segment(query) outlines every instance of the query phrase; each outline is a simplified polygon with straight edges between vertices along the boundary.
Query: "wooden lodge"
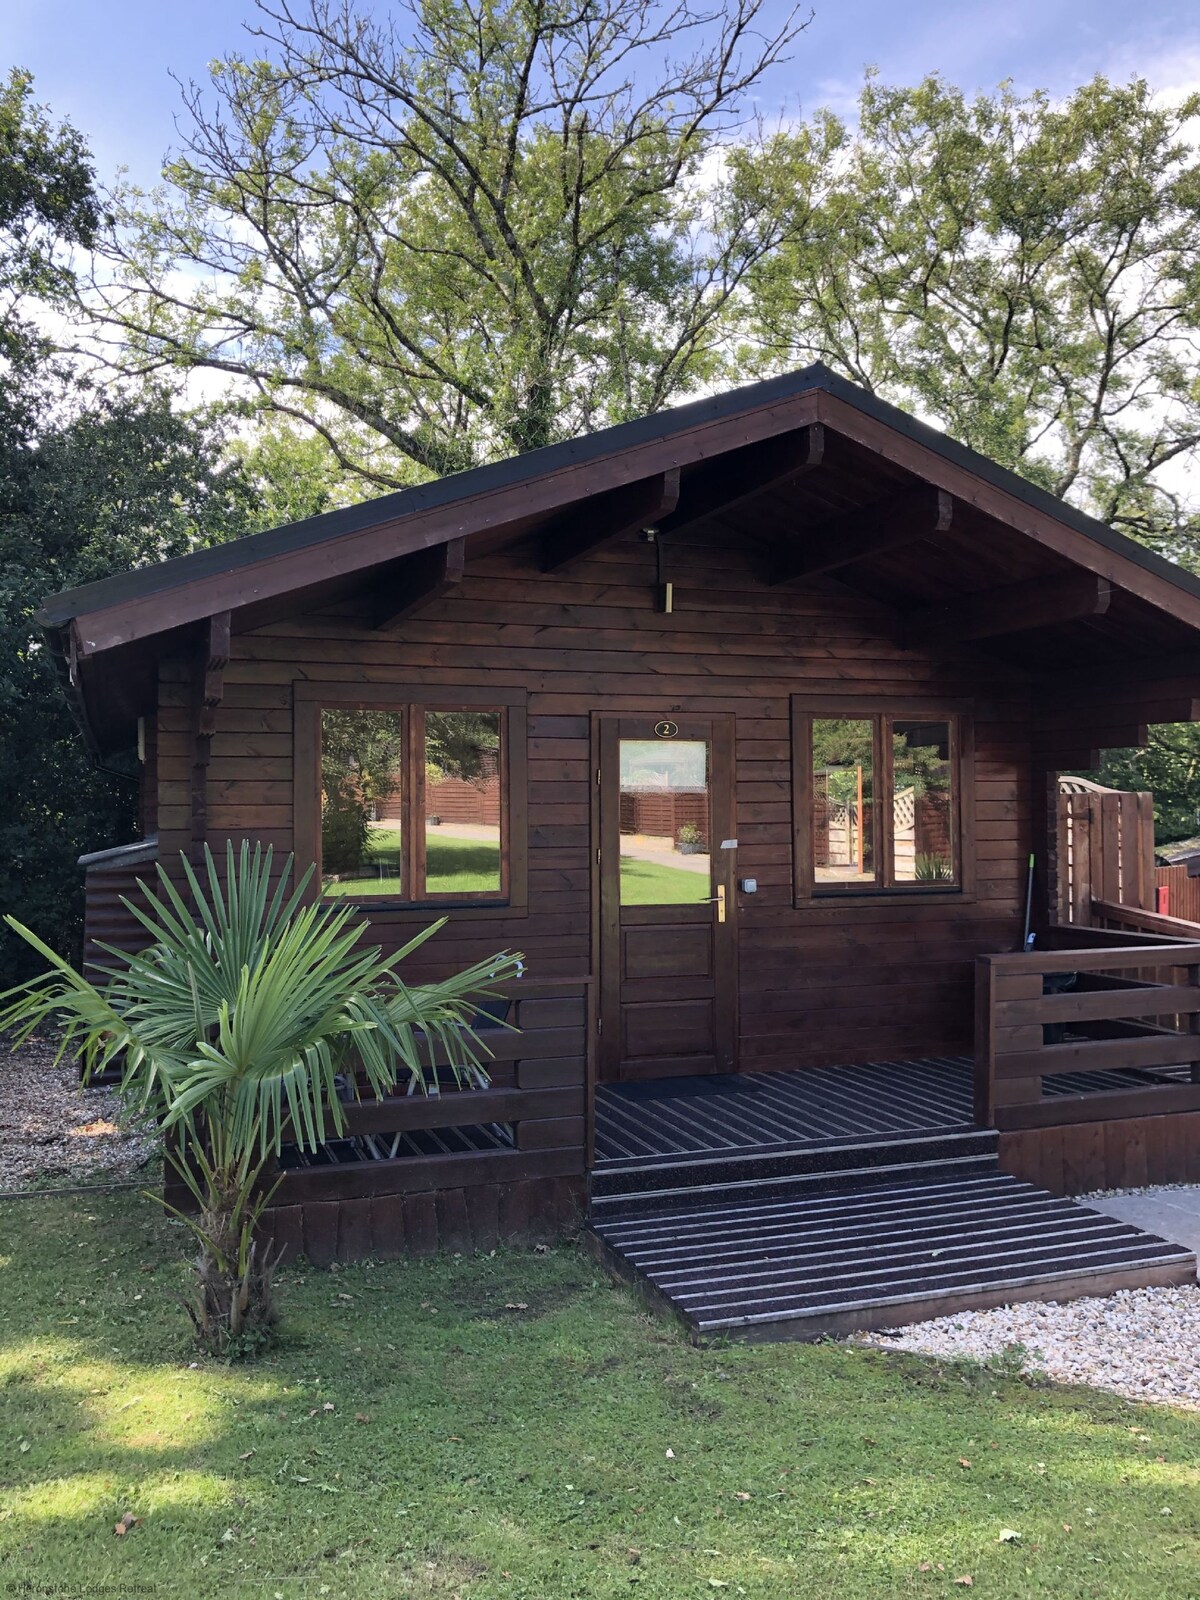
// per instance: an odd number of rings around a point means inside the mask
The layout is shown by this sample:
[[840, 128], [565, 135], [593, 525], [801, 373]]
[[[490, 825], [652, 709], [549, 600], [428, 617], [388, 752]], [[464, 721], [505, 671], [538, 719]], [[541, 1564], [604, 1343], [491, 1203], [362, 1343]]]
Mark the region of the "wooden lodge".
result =
[[[56, 596], [40, 615], [90, 743], [103, 754], [139, 746], [145, 840], [89, 860], [88, 937], [128, 943], [137, 928], [120, 903], [155, 852], [166, 867], [228, 838], [261, 840], [318, 867], [312, 892], [351, 897], [385, 947], [448, 912], [409, 979], [437, 975], [506, 947], [525, 954], [486, 1087], [353, 1106], [346, 1138], [319, 1158], [291, 1156], [269, 1220], [276, 1239], [315, 1260], [467, 1247], [587, 1225], [597, 1249], [683, 1313], [693, 1329], [760, 1336], [892, 1323], [935, 1309], [1195, 1278], [1195, 1258], [1063, 1198], [1105, 1187], [1200, 1177], [1200, 926], [1154, 917], [1136, 858], [1113, 831], [1107, 880], [1129, 892], [1061, 913], [1072, 846], [1060, 822], [1058, 774], [1093, 767], [1097, 750], [1143, 743], [1148, 723], [1193, 719], [1200, 703], [1200, 580], [819, 366]], [[1033, 947], [1023, 947], [1031, 852]]]

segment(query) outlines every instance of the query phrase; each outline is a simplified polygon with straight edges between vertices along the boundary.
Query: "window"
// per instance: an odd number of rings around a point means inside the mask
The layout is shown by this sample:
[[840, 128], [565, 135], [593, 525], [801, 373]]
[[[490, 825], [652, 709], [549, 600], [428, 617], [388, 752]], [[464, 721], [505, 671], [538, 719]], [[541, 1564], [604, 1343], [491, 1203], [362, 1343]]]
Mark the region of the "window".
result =
[[319, 865], [322, 895], [410, 903], [504, 900], [509, 892], [506, 708], [442, 705], [360, 706], [320, 706], [316, 731], [319, 743], [320, 838]]
[[703, 740], [624, 740], [619, 741], [620, 902], [622, 906], [703, 903], [712, 897], [711, 848], [711, 815], [708, 742]]
[[796, 893], [799, 899], [857, 892], [960, 892], [965, 886], [961, 831], [964, 775], [969, 772], [967, 719], [961, 713], [940, 709], [872, 712], [857, 704], [837, 707], [793, 699], [793, 749]]

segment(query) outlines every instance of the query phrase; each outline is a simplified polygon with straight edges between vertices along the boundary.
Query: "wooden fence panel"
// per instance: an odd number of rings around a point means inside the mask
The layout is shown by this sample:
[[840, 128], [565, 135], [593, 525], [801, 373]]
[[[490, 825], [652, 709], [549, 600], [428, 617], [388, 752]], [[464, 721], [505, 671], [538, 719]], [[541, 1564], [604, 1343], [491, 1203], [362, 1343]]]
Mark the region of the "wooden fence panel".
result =
[[1155, 868], [1154, 879], [1156, 888], [1167, 890], [1166, 903], [1161, 906], [1161, 914], [1188, 921], [1200, 923], [1200, 878], [1190, 878], [1184, 865]]
[[1153, 910], [1155, 889], [1153, 801], [1149, 793], [1092, 790], [1060, 793], [1058, 807], [1058, 849], [1057, 922], [1087, 927], [1092, 921], [1093, 901], [1124, 904], [1143, 910]]

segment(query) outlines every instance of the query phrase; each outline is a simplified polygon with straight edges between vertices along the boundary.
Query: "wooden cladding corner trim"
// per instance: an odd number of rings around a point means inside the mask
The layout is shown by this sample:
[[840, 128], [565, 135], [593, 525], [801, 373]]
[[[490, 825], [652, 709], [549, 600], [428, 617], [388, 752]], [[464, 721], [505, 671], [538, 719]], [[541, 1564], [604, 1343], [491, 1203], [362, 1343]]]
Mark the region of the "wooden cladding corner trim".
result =
[[320, 706], [316, 700], [301, 697], [297, 693], [293, 707], [293, 849], [297, 880], [311, 867], [314, 872], [304, 896], [310, 904], [320, 895]]
[[217, 712], [224, 695], [224, 674], [229, 661], [231, 644], [231, 613], [226, 609], [209, 617], [203, 632], [196, 670], [195, 726], [190, 796], [190, 855], [196, 864], [202, 859], [208, 828], [208, 771]]

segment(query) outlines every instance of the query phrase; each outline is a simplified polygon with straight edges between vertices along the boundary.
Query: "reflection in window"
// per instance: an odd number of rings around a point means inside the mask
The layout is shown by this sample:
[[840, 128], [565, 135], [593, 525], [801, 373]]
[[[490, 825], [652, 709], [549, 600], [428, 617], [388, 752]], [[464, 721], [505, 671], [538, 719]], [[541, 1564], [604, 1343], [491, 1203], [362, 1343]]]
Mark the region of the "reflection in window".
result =
[[498, 895], [502, 886], [501, 839], [502, 776], [501, 771], [501, 716], [498, 711], [429, 711], [424, 715], [424, 806], [425, 890], [428, 897]]
[[708, 744], [704, 741], [621, 740], [620, 745], [620, 904], [629, 905], [695, 904], [707, 901], [712, 894]]
[[952, 883], [957, 877], [954, 855], [951, 738], [948, 721], [895, 721], [891, 723], [893, 783], [893, 871], [895, 883]]
[[321, 715], [321, 891], [328, 896], [380, 896], [407, 901], [500, 896], [505, 885], [502, 833], [504, 825], [503, 711], [424, 708], [415, 706], [389, 710], [323, 709]]
[[323, 709], [321, 716], [321, 852], [322, 890], [325, 895], [404, 895], [405, 889], [402, 830], [403, 802], [404, 717], [401, 712]]
[[816, 883], [871, 883], [875, 878], [875, 819], [874, 720], [814, 718], [812, 724], [814, 861]]

